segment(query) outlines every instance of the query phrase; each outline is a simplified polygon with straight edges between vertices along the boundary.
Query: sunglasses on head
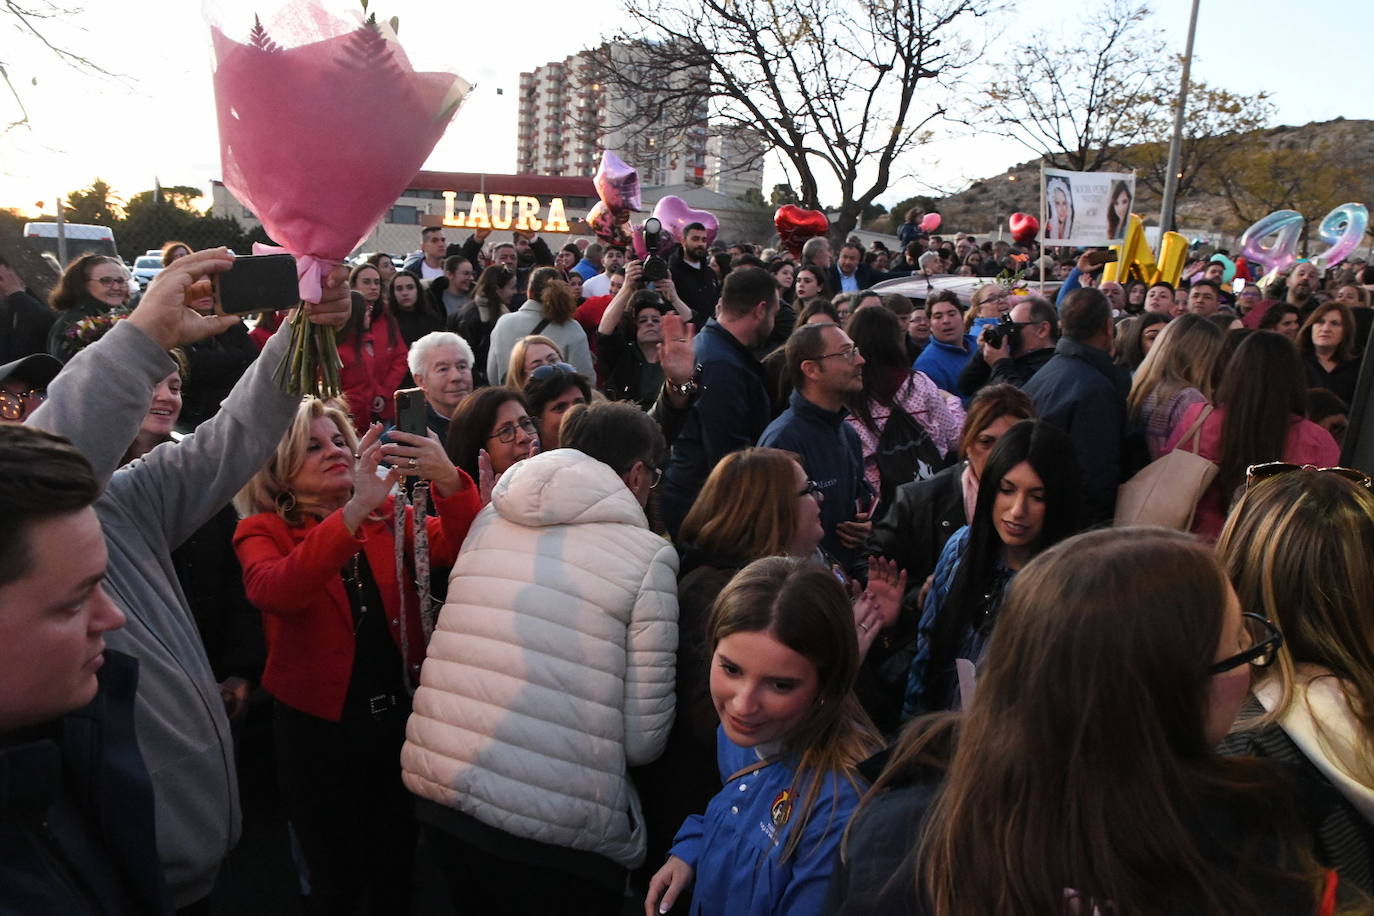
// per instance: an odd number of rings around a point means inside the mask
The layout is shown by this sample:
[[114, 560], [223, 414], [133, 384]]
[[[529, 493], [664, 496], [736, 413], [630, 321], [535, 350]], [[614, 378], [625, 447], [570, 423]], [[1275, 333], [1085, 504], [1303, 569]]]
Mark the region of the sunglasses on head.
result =
[[540, 365], [536, 369], [532, 371], [529, 377], [533, 380], [543, 380], [552, 377], [557, 373], [574, 375], [578, 374], [575, 367], [565, 362], [559, 362], [557, 363]]
[[1323, 473], [1332, 473], [1346, 478], [1368, 489], [1374, 489], [1374, 482], [1368, 474], [1357, 469], [1336, 466], [1330, 467], [1319, 467], [1312, 465], [1302, 465], [1285, 462], [1273, 461], [1248, 466], [1246, 473], [1246, 484], [1247, 488], [1264, 479], [1297, 470], [1306, 470]]

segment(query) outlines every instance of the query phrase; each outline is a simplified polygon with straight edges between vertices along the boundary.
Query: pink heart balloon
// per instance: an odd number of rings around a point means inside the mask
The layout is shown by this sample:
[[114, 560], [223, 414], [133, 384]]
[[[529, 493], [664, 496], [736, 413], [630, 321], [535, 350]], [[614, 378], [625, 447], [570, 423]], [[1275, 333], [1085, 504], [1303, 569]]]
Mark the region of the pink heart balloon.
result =
[[675, 243], [682, 244], [685, 227], [693, 223], [699, 223], [706, 229], [708, 246], [714, 242], [719, 230], [719, 222], [711, 212], [693, 209], [677, 196], [669, 195], [659, 200], [654, 209], [653, 216], [661, 221], [666, 235], [670, 236]]
[[919, 224], [921, 229], [926, 232], [933, 232], [937, 230], [941, 224], [942, 218], [940, 214], [932, 212], [924, 215]]
[[642, 210], [641, 190], [637, 170], [629, 166], [613, 152], [605, 151], [598, 169], [593, 178], [594, 186], [600, 198], [612, 212]]

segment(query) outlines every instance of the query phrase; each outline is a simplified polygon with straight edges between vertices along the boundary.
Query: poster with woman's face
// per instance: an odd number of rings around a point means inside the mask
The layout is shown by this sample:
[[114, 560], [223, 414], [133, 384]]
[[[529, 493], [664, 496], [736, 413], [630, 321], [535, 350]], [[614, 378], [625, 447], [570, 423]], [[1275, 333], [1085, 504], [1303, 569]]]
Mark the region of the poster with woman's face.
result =
[[1124, 238], [1134, 200], [1134, 173], [1080, 172], [1045, 169], [1043, 183], [1045, 222], [1043, 238], [1061, 245], [1075, 247], [1120, 244]]

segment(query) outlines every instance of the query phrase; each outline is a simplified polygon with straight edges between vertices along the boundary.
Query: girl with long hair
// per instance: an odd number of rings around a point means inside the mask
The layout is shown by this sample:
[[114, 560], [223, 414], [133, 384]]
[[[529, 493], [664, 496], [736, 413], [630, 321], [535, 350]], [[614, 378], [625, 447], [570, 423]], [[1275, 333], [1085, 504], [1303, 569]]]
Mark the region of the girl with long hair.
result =
[[1262, 672], [1242, 713], [1241, 730], [1227, 738], [1223, 753], [1266, 757], [1281, 763], [1304, 784], [1318, 786], [1310, 819], [1317, 824], [1318, 853], [1347, 881], [1374, 895], [1374, 630], [1368, 622], [1369, 599], [1374, 593], [1374, 568], [1368, 553], [1374, 541], [1374, 494], [1364, 472], [1273, 465], [1256, 468], [1250, 485], [1229, 518], [1217, 546], [1218, 556], [1243, 606], [1273, 621], [1285, 637], [1276, 664]]
[[667, 913], [684, 889], [692, 885], [692, 913], [784, 913], [795, 916], [819, 913], [826, 894], [839, 841], [864, 785], [857, 765], [878, 749], [877, 737], [852, 691], [860, 662], [858, 632], [847, 592], [828, 570], [802, 559], [774, 557], [753, 562], [729, 583], [712, 608], [707, 637], [712, 651], [710, 690], [719, 719], [718, 760], [723, 787], [702, 814], [689, 817], [676, 837], [670, 859], [651, 880], [645, 914]]
[[[1234, 495], [1245, 480], [1248, 465], [1277, 460], [1323, 467], [1339, 464], [1340, 450], [1328, 431], [1305, 419], [1307, 385], [1302, 364], [1292, 344], [1278, 333], [1258, 331], [1243, 339], [1224, 371], [1215, 396], [1216, 408], [1203, 420], [1197, 453], [1218, 465], [1217, 476], [1199, 500], [1192, 531], [1210, 543], [1218, 538]], [[1186, 410], [1166, 443], [1163, 454], [1175, 449], [1205, 407], [1199, 402]]]
[[1007, 586], [1026, 563], [1040, 552], [1078, 531], [1081, 524], [1081, 475], [1071, 440], [1060, 429], [1041, 419], [1018, 422], [1001, 437], [988, 458], [980, 483], [972, 521], [948, 540], [941, 554], [918, 626], [915, 653], [909, 670], [904, 710], [907, 716], [953, 708], [960, 702], [955, 673], [957, 658], [978, 664], [997, 621]]
[[504, 382], [511, 351], [517, 340], [530, 335], [542, 335], [555, 341], [567, 362], [574, 366], [578, 372], [588, 378], [596, 377], [586, 332], [573, 317], [578, 302], [557, 268], [540, 266], [531, 273], [528, 286], [528, 298], [519, 310], [500, 317], [492, 331], [486, 367], [490, 384], [500, 384]]
[[[934, 570], [949, 538], [972, 521], [985, 465], [994, 446], [1007, 431], [1021, 421], [1036, 417], [1033, 401], [1020, 389], [1005, 383], [985, 387], [972, 399], [957, 447], [959, 461], [926, 480], [899, 485], [886, 513], [877, 520], [870, 544], [874, 554], [892, 559], [907, 573], [913, 590], [907, 600], [915, 603], [918, 590]], [[920, 618], [920, 603], [910, 609], [910, 616]]]
[[800, 312], [813, 301], [817, 299], [829, 300], [831, 295], [827, 276], [825, 271], [813, 265], [805, 264], [795, 269], [793, 306]]
[[362, 304], [355, 303], [350, 321], [339, 333], [338, 349], [341, 362], [340, 384], [349, 405], [355, 428], [360, 435], [374, 422], [389, 424], [394, 421], [394, 393], [408, 374], [408, 347], [399, 325], [382, 298], [380, 272], [373, 265], [363, 264], [354, 268], [349, 275], [350, 288], [361, 295]]
[[483, 270], [473, 287], [473, 301], [449, 320], [448, 328], [465, 339], [474, 353], [473, 375], [475, 389], [494, 383], [488, 378], [487, 369], [491, 335], [498, 319], [508, 313], [517, 292], [516, 272], [498, 264]]
[[768, 263], [767, 268], [773, 276], [778, 287], [780, 301], [789, 305], [793, 304], [796, 297], [795, 284], [796, 267], [791, 261], [777, 258]]
[[310, 876], [312, 913], [407, 912], [416, 829], [412, 800], [400, 780], [399, 754], [432, 620], [414, 585], [416, 571], [409, 562], [399, 569], [397, 537], [411, 542], [412, 510], [405, 509], [403, 532], [396, 532], [391, 489], [406, 476], [430, 481], [436, 514], [424, 521], [434, 567], [451, 566], [480, 506], [474, 482], [449, 461], [437, 439], [391, 430], [392, 443], [381, 444], [382, 427], [375, 423], [359, 441], [338, 403], [305, 398], [275, 454], [234, 499], [242, 517], [233, 538], [248, 599], [262, 613], [268, 653], [261, 684], [275, 699], [274, 728], [277, 770], [283, 799]]
[[563, 355], [557, 343], [550, 338], [540, 335], [531, 335], [517, 340], [511, 351], [505, 383], [507, 387], [523, 391], [530, 376], [538, 367], [545, 365], [556, 365], [564, 362]]
[[1135, 374], [1127, 401], [1129, 423], [1144, 432], [1150, 460], [1160, 458], [1171, 435], [1188, 409], [1194, 405], [1210, 403], [1216, 364], [1223, 347], [1225, 334], [1216, 326], [1200, 315], [1187, 314], [1172, 320], [1160, 316], [1154, 319], [1167, 322]]
[[1153, 312], [1142, 312], [1118, 322], [1117, 329], [1115, 363], [1126, 368], [1134, 375], [1157, 341], [1170, 319], [1167, 315]]
[[404, 270], [396, 270], [384, 290], [384, 296], [397, 322], [407, 346], [429, 333], [444, 330], [446, 325], [446, 317], [438, 312], [429, 296], [425, 295], [419, 276]]
[[912, 369], [905, 347], [905, 329], [895, 315], [884, 307], [860, 309], [852, 315], [847, 325], [847, 333], [863, 354], [862, 388], [849, 397], [849, 413], [845, 419], [859, 434], [863, 456], [865, 477], [875, 493], [881, 493], [882, 505], [889, 505], [896, 487], [908, 480], [882, 480], [877, 459], [878, 446], [892, 417], [899, 414], [916, 425], [911, 431], [928, 437], [939, 463], [928, 466], [920, 479], [930, 478], [946, 464], [945, 457], [955, 452], [964, 419], [962, 407], [953, 410], [934, 382], [922, 372]]
[[1155, 528], [1095, 530], [1066, 540], [1029, 562], [1012, 585], [971, 701], [962, 712], [924, 718], [909, 726], [853, 822], [834, 882], [830, 912], [844, 915], [898, 913], [916, 916], [1084, 916], [1329, 914], [1334, 875], [1317, 867], [1291, 797], [1276, 774], [1258, 762], [1222, 758], [1214, 752], [1244, 700], [1251, 668], [1271, 662], [1280, 637], [1268, 622], [1246, 617], [1211, 550], [1182, 533]]

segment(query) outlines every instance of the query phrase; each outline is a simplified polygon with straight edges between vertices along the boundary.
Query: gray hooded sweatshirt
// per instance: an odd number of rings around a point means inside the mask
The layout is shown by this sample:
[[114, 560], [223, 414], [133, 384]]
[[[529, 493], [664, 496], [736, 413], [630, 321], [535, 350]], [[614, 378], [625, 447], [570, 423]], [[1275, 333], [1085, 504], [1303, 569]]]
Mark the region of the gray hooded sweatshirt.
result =
[[172, 898], [179, 908], [209, 895], [221, 862], [237, 841], [241, 825], [231, 733], [215, 679], [169, 554], [220, 509], [272, 455], [294, 415], [300, 398], [282, 393], [272, 375], [286, 354], [288, 336], [278, 332], [228, 396], [220, 412], [179, 443], [166, 443], [116, 471], [118, 463], [139, 430], [156, 384], [177, 368], [169, 356], [136, 327], [121, 321], [104, 338], [77, 354], [50, 386], [48, 401], [26, 422], [69, 438], [87, 456], [105, 487], [97, 506], [110, 558], [104, 588], [127, 617], [126, 626], [105, 636], [108, 646], [135, 657], [140, 665], [135, 718], [139, 745], [153, 782], [158, 850]]

